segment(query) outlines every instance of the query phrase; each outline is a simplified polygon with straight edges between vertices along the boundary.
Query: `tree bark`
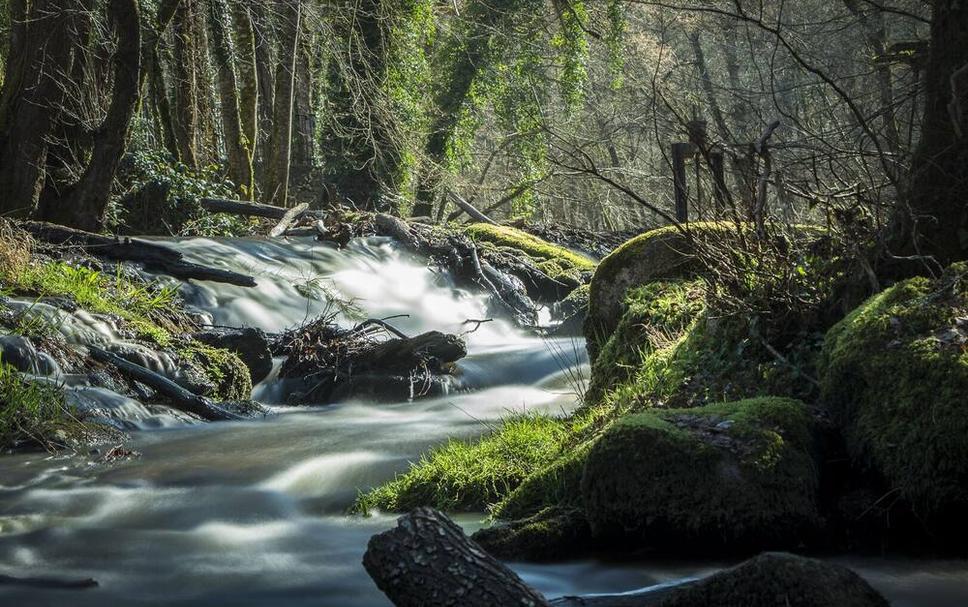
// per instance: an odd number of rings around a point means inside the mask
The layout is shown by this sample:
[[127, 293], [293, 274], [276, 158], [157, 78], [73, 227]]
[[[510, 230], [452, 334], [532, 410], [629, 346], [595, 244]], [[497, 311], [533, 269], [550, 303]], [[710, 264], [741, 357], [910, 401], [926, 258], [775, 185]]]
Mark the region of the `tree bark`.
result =
[[36, 209], [44, 182], [48, 145], [47, 140], [61, 114], [67, 90], [59, 78], [70, 73], [76, 39], [76, 30], [82, 16], [79, 11], [71, 10], [69, 0], [36, 0], [28, 7], [17, 3], [10, 8], [23, 14], [22, 23], [13, 28], [11, 44], [23, 53], [11, 53], [8, 60], [8, 76], [4, 83], [0, 113], [0, 190], [0, 216], [29, 217]]
[[301, 28], [301, 0], [280, 0], [278, 8], [281, 20], [280, 37], [284, 44], [285, 65], [280, 65], [276, 72], [274, 98], [273, 132], [271, 138], [271, 152], [267, 169], [265, 188], [263, 194], [268, 201], [281, 206], [288, 206], [288, 197], [291, 153], [294, 94], [297, 55]]
[[141, 50], [140, 12], [137, 0], [111, 0], [109, 7], [109, 17], [118, 38], [118, 43], [114, 58], [114, 79], [113, 93], [107, 115], [96, 134], [90, 160], [84, 173], [65, 198], [57, 205], [49, 210], [49, 215], [45, 219], [81, 229], [95, 232], [103, 229], [106, 211], [116, 170], [124, 152], [129, 128], [140, 98]]
[[218, 76], [218, 87], [221, 106], [221, 119], [223, 134], [223, 143], [227, 159], [228, 175], [242, 194], [251, 199], [254, 187], [251, 141], [243, 134], [240, 94], [235, 69], [236, 56], [229, 28], [229, 10], [224, 0], [208, 0], [211, 37], [211, 48]]
[[930, 51], [924, 80], [925, 104], [921, 141], [913, 161], [909, 191], [896, 217], [890, 252], [899, 256], [913, 256], [923, 261], [933, 258], [936, 263], [928, 265], [933, 269], [968, 257], [968, 136], [968, 111], [951, 111], [957, 107], [968, 109], [968, 88], [959, 84], [958, 72], [968, 66], [968, 6], [961, 0], [934, 0]]
[[174, 38], [172, 76], [174, 83], [174, 129], [178, 150], [178, 160], [193, 170], [198, 168], [197, 139], [198, 124], [195, 71], [197, 57], [193, 26], [197, 0], [183, 0], [176, 11], [174, 19]]
[[362, 564], [379, 587], [397, 607], [493, 607], [497, 606], [548, 607], [549, 603], [543, 596], [523, 582], [519, 576], [491, 556], [466, 536], [460, 528], [443, 514], [430, 508], [420, 508], [398, 520], [398, 527], [371, 538]]
[[257, 70], [255, 36], [252, 18], [247, 4], [241, 1], [237, 1], [232, 4], [232, 24], [235, 35], [239, 89], [239, 109], [242, 135], [249, 152], [250, 173], [253, 173], [248, 199], [255, 199], [254, 174], [253, 165], [259, 141], [258, 115], [259, 109], [259, 82]]

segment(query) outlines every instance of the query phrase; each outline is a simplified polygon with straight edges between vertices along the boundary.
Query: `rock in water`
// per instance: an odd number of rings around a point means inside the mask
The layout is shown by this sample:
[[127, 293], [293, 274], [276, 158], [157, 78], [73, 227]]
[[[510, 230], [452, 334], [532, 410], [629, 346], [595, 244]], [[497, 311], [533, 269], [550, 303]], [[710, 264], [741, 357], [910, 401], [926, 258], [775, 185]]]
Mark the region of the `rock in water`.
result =
[[263, 331], [252, 328], [242, 329], [214, 329], [197, 333], [192, 336], [195, 340], [214, 347], [228, 350], [236, 353], [250, 371], [253, 385], [266, 378], [272, 370], [272, 357], [267, 337]]
[[698, 582], [680, 587], [659, 603], [659, 607], [887, 607], [889, 603], [855, 572], [840, 566], [784, 553], [765, 553], [730, 569], [723, 571]]
[[817, 494], [819, 483], [813, 419], [800, 401], [778, 398], [760, 398], [694, 409], [657, 410], [626, 417], [614, 424], [589, 451], [581, 480], [581, 499], [596, 539], [671, 552], [686, 550], [732, 552], [797, 546], [810, 538], [820, 522]]

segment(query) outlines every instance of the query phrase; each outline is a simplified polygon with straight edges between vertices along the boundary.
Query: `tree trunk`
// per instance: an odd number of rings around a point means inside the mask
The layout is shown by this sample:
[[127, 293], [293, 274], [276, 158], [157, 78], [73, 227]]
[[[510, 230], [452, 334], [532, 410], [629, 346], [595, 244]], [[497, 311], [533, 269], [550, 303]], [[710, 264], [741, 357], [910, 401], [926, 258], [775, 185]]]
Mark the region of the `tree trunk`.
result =
[[363, 565], [379, 587], [397, 607], [493, 607], [497, 606], [548, 607], [549, 603], [543, 596], [527, 585], [511, 570], [488, 554], [474, 542], [465, 536], [462, 530], [442, 513], [428, 508], [420, 508], [400, 518], [396, 528], [372, 537], [363, 559]]
[[27, 217], [35, 211], [43, 187], [48, 146], [47, 140], [61, 114], [67, 90], [60, 78], [70, 73], [76, 38], [76, 29], [81, 18], [80, 11], [70, 10], [69, 0], [35, 0], [27, 9], [21, 4], [12, 4], [11, 9], [23, 15], [23, 23], [14, 27], [12, 33], [12, 49], [22, 49], [22, 53], [11, 53], [7, 64], [8, 76], [4, 84], [0, 116], [0, 168], [0, 216]]
[[253, 201], [255, 197], [253, 162], [255, 158], [259, 140], [258, 114], [259, 98], [259, 86], [256, 57], [256, 46], [252, 19], [247, 5], [237, 0], [232, 6], [232, 21], [237, 49], [237, 65], [239, 85], [239, 106], [242, 135], [249, 152], [250, 171], [253, 176], [248, 198]]
[[235, 70], [235, 56], [234, 45], [229, 32], [229, 14], [225, 0], [208, 0], [209, 10], [209, 24], [211, 32], [211, 48], [218, 76], [218, 87], [221, 106], [221, 120], [223, 132], [223, 142], [227, 158], [229, 178], [233, 181], [239, 192], [251, 199], [254, 187], [251, 143], [243, 133], [240, 97]]
[[193, 23], [197, 0], [183, 0], [176, 11], [174, 21], [174, 41], [172, 75], [174, 82], [174, 129], [179, 153], [178, 160], [193, 170], [198, 168], [198, 157], [196, 144], [198, 124], [195, 73], [196, 55]]
[[266, 181], [271, 143], [271, 135], [274, 112], [274, 97], [273, 44], [272, 25], [267, 10], [267, 2], [260, 0], [252, 3], [249, 7], [254, 37], [255, 53], [255, 68], [258, 91], [257, 116], [258, 120], [256, 128], [257, 140], [255, 147], [256, 155], [256, 174], [260, 197], [264, 197], [266, 193]]
[[913, 161], [910, 187], [904, 204], [900, 205], [896, 220], [891, 253], [902, 256], [932, 257], [940, 266], [968, 258], [968, 124], [968, 91], [964, 75], [968, 68], [968, 6], [961, 0], [935, 0], [931, 33], [931, 46], [924, 80], [925, 106], [921, 141]]
[[264, 197], [271, 202], [280, 206], [288, 206], [288, 196], [291, 154], [292, 128], [296, 64], [301, 26], [301, 0], [280, 0], [278, 8], [281, 20], [280, 37], [284, 45], [285, 65], [280, 65], [276, 72], [274, 98], [273, 132], [271, 138], [271, 152], [267, 169]]
[[49, 209], [47, 220], [89, 231], [100, 231], [103, 227], [115, 173], [124, 152], [129, 128], [140, 98], [141, 46], [140, 13], [137, 0], [111, 0], [109, 7], [109, 16], [118, 39], [114, 60], [114, 83], [111, 101], [106, 117], [96, 133], [90, 160], [78, 183], [72, 187], [68, 195], [56, 207]]

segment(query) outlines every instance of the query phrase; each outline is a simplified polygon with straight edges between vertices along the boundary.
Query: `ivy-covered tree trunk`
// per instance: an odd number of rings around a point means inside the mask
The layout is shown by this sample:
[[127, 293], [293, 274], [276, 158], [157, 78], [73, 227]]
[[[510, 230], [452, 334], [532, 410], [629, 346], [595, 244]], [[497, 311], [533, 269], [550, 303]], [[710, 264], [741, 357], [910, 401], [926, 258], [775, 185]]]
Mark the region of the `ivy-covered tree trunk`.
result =
[[494, 59], [494, 54], [501, 51], [499, 37], [517, 17], [531, 10], [540, 10], [543, 3], [535, 0], [475, 0], [469, 3], [463, 18], [467, 29], [454, 38], [453, 42], [445, 46], [442, 55], [446, 64], [446, 82], [435, 99], [436, 111], [424, 149], [425, 164], [418, 179], [415, 203], [412, 212], [412, 216], [432, 216], [435, 199], [439, 192], [443, 176], [450, 164], [448, 156], [459, 127], [466, 104], [473, 102], [473, 90], [479, 74], [490, 66]]
[[244, 196], [251, 199], [254, 187], [251, 140], [244, 135], [242, 123], [240, 94], [235, 71], [235, 51], [229, 28], [229, 11], [225, 0], [208, 0], [209, 10], [209, 23], [211, 34], [211, 48], [218, 76], [218, 87], [221, 106], [221, 120], [223, 135], [223, 143], [227, 157], [229, 177]]
[[300, 33], [302, 12], [300, 0], [281, 0], [277, 6], [280, 22], [280, 37], [285, 45], [281, 53], [285, 60], [285, 64], [278, 67], [276, 71], [274, 97], [273, 129], [271, 137], [271, 151], [267, 168], [263, 196], [272, 203], [281, 206], [287, 206], [288, 202], [294, 94], [296, 63], [296, 56], [299, 46], [298, 41]]
[[115, 174], [124, 152], [131, 121], [139, 104], [141, 76], [141, 43], [140, 12], [137, 0], [111, 0], [108, 6], [108, 14], [118, 41], [114, 56], [113, 89], [111, 100], [106, 117], [95, 134], [93, 148], [86, 168], [80, 179], [58, 205], [50, 207], [43, 219], [53, 222], [90, 231], [100, 231], [104, 226], [105, 216]]
[[900, 206], [892, 253], [896, 255], [921, 257], [930, 256], [943, 265], [968, 258], [968, 5], [962, 0], [934, 0], [930, 50], [924, 82], [925, 104], [921, 141], [913, 161], [911, 181], [905, 203]]

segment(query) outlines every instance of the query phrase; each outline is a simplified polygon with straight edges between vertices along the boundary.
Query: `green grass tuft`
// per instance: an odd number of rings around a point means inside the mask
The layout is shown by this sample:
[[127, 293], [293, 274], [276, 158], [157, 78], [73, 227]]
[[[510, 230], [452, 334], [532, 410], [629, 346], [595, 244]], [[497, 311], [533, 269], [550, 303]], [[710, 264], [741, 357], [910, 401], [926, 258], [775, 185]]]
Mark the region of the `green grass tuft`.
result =
[[7, 449], [26, 441], [49, 447], [52, 443], [51, 434], [69, 419], [70, 413], [62, 391], [53, 384], [32, 380], [22, 375], [13, 367], [0, 361], [0, 449]]
[[500, 428], [476, 441], [454, 440], [429, 452], [406, 473], [370, 492], [361, 496], [353, 507], [353, 511], [365, 513], [372, 510], [395, 511], [407, 511], [420, 506], [430, 506], [447, 511], [478, 511], [486, 509], [513, 491], [527, 476], [551, 463], [561, 452], [561, 446], [569, 433], [565, 421], [538, 415], [522, 415], [508, 418]]

